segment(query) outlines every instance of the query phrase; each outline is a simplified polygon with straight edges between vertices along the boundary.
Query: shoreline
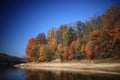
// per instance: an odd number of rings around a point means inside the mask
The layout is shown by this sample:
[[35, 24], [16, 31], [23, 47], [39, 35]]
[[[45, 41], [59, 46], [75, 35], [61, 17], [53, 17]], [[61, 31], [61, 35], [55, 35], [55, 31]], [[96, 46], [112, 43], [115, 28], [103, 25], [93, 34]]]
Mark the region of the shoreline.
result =
[[82, 63], [21, 63], [23, 64], [18, 64], [14, 66], [22, 69], [40, 70], [55, 71], [67, 71], [72, 72], [70, 71], [75, 72], [86, 72], [97, 73], [112, 74], [116, 74], [120, 75], [120, 63], [96, 63], [98, 64], [92, 63], [86, 63], [88, 64]]

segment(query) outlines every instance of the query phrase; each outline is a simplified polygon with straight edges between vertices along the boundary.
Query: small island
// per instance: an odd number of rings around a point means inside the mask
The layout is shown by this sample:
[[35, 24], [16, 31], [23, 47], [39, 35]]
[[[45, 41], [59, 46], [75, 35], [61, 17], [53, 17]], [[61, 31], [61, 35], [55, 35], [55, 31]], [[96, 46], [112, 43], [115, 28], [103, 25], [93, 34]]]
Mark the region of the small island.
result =
[[61, 25], [58, 29], [54, 29], [54, 27], [50, 28], [48, 32], [47, 39], [44, 33], [42, 33], [38, 34], [38, 36], [34, 38], [30, 38], [27, 45], [26, 50], [26, 63], [16, 65], [14, 66], [19, 67], [25, 69], [34, 69], [53, 70], [75, 71], [79, 71], [86, 70], [96, 72], [105, 73], [120, 74], [120, 8], [116, 6], [112, 6], [108, 8], [102, 15], [96, 16], [91, 17], [88, 21], [84, 22], [78, 21], [71, 24], [67, 24]]

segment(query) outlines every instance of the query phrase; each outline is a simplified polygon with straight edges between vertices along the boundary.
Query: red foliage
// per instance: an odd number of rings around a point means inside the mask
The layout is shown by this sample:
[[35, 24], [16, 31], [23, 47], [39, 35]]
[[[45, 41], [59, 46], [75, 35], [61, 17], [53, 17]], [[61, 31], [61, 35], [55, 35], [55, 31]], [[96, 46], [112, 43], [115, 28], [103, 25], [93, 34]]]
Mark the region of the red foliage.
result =
[[91, 45], [94, 44], [90, 41], [91, 42], [88, 42], [85, 48], [86, 56], [87, 58], [92, 59], [93, 53], [93, 51]]
[[90, 60], [93, 54], [93, 51], [90, 49], [88, 49], [87, 52], [87, 58], [90, 58]]
[[30, 55], [32, 51], [32, 46], [36, 44], [36, 39], [34, 38], [30, 38], [32, 39], [29, 39], [26, 49], [26, 56], [29, 57], [30, 57]]
[[104, 14], [103, 13], [101, 20], [102, 18], [103, 29], [104, 29], [107, 30], [105, 29], [109, 30], [114, 28], [114, 25], [117, 20], [120, 20], [120, 8], [116, 6], [112, 6], [108, 8]]

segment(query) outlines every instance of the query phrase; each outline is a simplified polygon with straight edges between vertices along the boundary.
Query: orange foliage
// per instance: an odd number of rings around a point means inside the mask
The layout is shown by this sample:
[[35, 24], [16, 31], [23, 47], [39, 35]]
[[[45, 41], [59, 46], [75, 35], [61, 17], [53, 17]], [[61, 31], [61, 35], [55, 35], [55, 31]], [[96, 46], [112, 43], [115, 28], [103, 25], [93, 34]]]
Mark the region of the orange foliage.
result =
[[57, 42], [56, 39], [52, 39], [49, 44], [50, 44], [50, 49], [54, 52], [57, 46]]
[[103, 27], [105, 30], [108, 29], [113, 29], [115, 22], [120, 19], [120, 8], [115, 6], [110, 6], [112, 7], [109, 7], [103, 15], [102, 18]]
[[[55, 28], [51, 28], [48, 32], [48, 36], [47, 40], [44, 33], [40, 33], [36, 38], [33, 38], [29, 39], [29, 40], [26, 47], [26, 55], [29, 60], [29, 57], [32, 61], [32, 58], [37, 58], [34, 60], [38, 60], [48, 61], [57, 58], [68, 60], [75, 59], [81, 59], [85, 57], [85, 56], [90, 59], [95, 58], [104, 57], [102, 58], [113, 57], [113, 55], [117, 56], [116, 53], [119, 55], [120, 53], [119, 51], [120, 47], [120, 9], [119, 7], [112, 6], [111, 8], [110, 6], [102, 16], [95, 17], [89, 21], [82, 23], [81, 22], [76, 24], [76, 23], [70, 28], [71, 25], [62, 25], [56, 30], [53, 29]], [[55, 56], [55, 58], [52, 57]], [[78, 28], [75, 28], [76, 27]], [[114, 53], [116, 54], [113, 54]]]
[[45, 33], [41, 33], [37, 35], [39, 36], [36, 37], [36, 40], [37, 44], [42, 43], [40, 44], [45, 44], [46, 42], [46, 40]]
[[103, 15], [102, 18], [103, 28], [106, 29], [113, 29], [114, 26], [112, 25], [114, 25], [116, 20], [120, 19], [120, 8], [115, 6], [110, 6], [112, 7], [109, 7]]
[[75, 41], [73, 40], [70, 45], [70, 49], [73, 49], [75, 45]]
[[96, 45], [94, 49], [95, 52], [97, 50], [101, 47], [97, 45]]
[[61, 32], [67, 29], [67, 26], [65, 25], [61, 25], [59, 29], [56, 31]]
[[75, 41], [73, 40], [70, 45], [69, 54], [69, 59], [73, 59], [74, 55], [75, 50], [74, 52]]
[[61, 53], [63, 52], [63, 45], [62, 44], [58, 44], [57, 51]]
[[96, 40], [100, 33], [100, 31], [99, 30], [95, 30], [91, 32], [90, 35], [91, 40]]
[[87, 51], [87, 58], [90, 58], [90, 60], [93, 54], [93, 51], [89, 48]]
[[120, 39], [120, 20], [116, 22], [114, 26], [115, 26], [114, 31], [115, 35], [114, 33], [114, 37], [117, 37], [115, 38]]
[[80, 51], [83, 53], [85, 52], [85, 45], [83, 43]]
[[30, 38], [32, 39], [29, 39], [26, 49], [26, 56], [29, 58], [32, 53], [32, 49], [33, 45], [37, 44], [36, 43], [36, 39], [34, 38]]
[[68, 55], [69, 57], [68, 52], [68, 51], [66, 47], [64, 47], [63, 59], [64, 58], [66, 60], [68, 60]]
[[42, 44], [39, 49], [39, 55], [42, 56], [43, 56], [44, 52], [45, 45], [43, 44]]
[[91, 48], [91, 42], [88, 42], [85, 48], [86, 56], [86, 57], [91, 59], [93, 55], [93, 50]]

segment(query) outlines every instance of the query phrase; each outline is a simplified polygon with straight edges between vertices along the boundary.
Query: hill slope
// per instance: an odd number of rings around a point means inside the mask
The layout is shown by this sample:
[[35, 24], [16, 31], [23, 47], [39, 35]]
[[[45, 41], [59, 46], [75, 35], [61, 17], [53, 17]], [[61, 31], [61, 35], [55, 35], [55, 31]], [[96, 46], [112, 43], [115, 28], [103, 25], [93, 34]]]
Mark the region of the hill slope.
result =
[[2, 53], [0, 53], [0, 64], [6, 64], [4, 63], [9, 64], [13, 64], [22, 63], [23, 62], [23, 58], [19, 58], [19, 57], [12, 56]]

